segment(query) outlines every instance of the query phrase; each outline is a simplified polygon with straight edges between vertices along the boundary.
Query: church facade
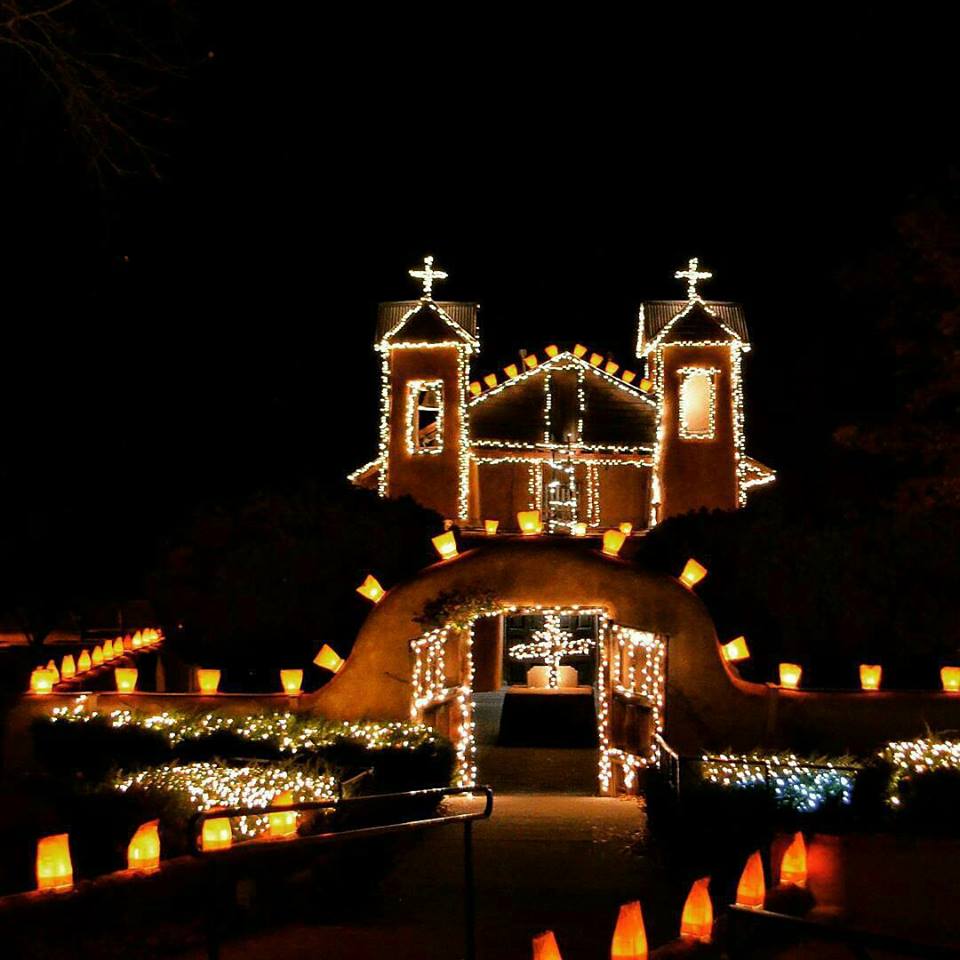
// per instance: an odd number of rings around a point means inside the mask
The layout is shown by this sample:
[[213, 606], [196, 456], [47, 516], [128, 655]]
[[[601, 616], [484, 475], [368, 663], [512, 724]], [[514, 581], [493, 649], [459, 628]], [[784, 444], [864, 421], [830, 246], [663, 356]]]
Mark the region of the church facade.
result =
[[465, 528], [483, 528], [485, 521], [498, 521], [500, 532], [518, 532], [518, 512], [539, 511], [543, 532], [582, 535], [625, 523], [640, 531], [670, 516], [698, 509], [734, 509], [745, 504], [750, 489], [774, 480], [774, 472], [746, 454], [742, 356], [750, 350], [749, 334], [740, 304], [702, 300], [697, 283], [711, 276], [694, 259], [674, 276], [687, 281], [687, 299], [644, 302], [639, 309], [635, 364], [623, 367], [588, 343], [549, 344], [496, 371], [473, 371], [472, 362], [480, 347], [476, 304], [433, 300], [433, 282], [446, 277], [427, 256], [423, 268], [409, 273], [424, 284], [421, 299], [380, 304], [375, 345], [381, 360], [381, 418], [378, 457], [350, 475], [351, 481], [390, 497], [407, 495]]

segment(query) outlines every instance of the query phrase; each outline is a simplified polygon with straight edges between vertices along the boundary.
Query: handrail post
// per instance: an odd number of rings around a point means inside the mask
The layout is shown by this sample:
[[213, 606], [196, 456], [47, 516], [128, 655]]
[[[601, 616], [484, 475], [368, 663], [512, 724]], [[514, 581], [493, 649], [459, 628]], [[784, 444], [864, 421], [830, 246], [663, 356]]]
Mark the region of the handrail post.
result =
[[473, 856], [473, 821], [464, 821], [464, 912], [465, 934], [465, 960], [475, 960], [476, 956], [475, 899], [475, 886]]

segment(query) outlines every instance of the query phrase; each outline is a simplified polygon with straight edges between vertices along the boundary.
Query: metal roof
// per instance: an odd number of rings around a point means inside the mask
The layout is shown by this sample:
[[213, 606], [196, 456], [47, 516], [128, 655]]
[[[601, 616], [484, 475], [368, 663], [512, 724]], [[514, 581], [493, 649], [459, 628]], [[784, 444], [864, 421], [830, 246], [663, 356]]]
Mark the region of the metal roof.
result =
[[[659, 300], [643, 302], [643, 319], [644, 323], [643, 338], [644, 344], [653, 340], [672, 319], [689, 305], [689, 300]], [[715, 301], [703, 301], [704, 305], [716, 314], [717, 318], [745, 343], [749, 343], [749, 334], [742, 307], [739, 303]]]
[[[423, 301], [419, 300], [382, 302], [378, 305], [376, 343], [380, 343], [386, 334], [395, 328], [407, 313], [417, 308]], [[452, 320], [456, 323], [473, 339], [477, 339], [477, 318], [478, 304], [474, 303], [441, 301], [432, 301]]]

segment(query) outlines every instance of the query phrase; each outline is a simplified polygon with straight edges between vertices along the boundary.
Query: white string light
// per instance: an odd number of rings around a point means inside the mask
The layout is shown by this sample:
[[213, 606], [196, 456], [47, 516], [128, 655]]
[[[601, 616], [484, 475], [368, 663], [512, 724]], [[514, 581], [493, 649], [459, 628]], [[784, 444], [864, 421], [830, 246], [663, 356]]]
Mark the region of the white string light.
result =
[[412, 269], [408, 271], [409, 275], [413, 278], [421, 280], [423, 285], [422, 300], [432, 300], [432, 289], [434, 280], [443, 280], [447, 278], [448, 274], [441, 270], [433, 270], [434, 257], [431, 255], [424, 258], [424, 265], [422, 269], [416, 270]]

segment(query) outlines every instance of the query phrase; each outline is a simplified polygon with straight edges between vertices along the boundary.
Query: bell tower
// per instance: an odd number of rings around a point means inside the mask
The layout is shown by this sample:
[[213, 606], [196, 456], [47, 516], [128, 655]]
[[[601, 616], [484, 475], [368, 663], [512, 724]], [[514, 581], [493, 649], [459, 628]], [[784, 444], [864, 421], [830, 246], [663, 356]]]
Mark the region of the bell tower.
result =
[[742, 354], [750, 349], [740, 305], [702, 300], [697, 284], [713, 275], [699, 268], [698, 258], [691, 258], [686, 269], [677, 271], [674, 277], [687, 280], [687, 301], [659, 301], [642, 305], [637, 355], [646, 358], [649, 378], [654, 384], [658, 407], [658, 425], [654, 459], [653, 493], [651, 499], [651, 525], [667, 517], [703, 508], [733, 510], [744, 503], [742, 476], [746, 466], [744, 454], [744, 419], [741, 370]]
[[406, 494], [450, 520], [467, 521], [470, 510], [470, 466], [466, 399], [470, 356], [478, 349], [476, 303], [436, 302], [432, 295], [433, 282], [447, 278], [446, 272], [434, 268], [433, 256], [425, 257], [423, 267], [408, 272], [424, 286], [419, 300], [382, 303], [379, 308], [376, 348], [381, 358], [381, 412], [378, 489], [381, 496], [398, 497]]

